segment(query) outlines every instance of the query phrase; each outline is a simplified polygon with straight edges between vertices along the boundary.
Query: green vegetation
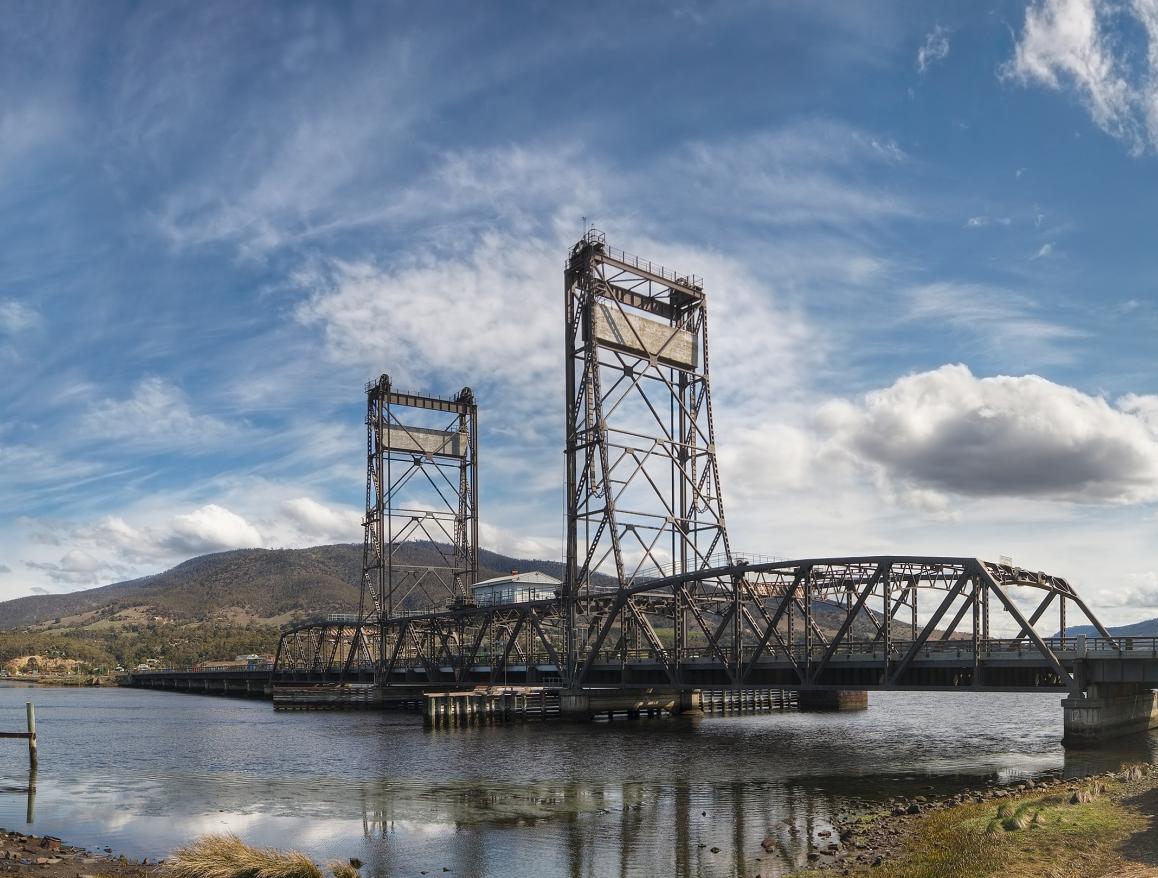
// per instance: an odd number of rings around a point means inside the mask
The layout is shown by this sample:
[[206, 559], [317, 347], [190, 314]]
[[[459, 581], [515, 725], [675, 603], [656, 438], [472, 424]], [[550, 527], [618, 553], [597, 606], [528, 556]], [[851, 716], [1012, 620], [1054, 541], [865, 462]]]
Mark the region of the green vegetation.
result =
[[79, 660], [91, 669], [101, 667], [110, 669], [118, 665], [129, 668], [153, 658], [165, 666], [183, 667], [207, 660], [232, 658], [244, 654], [272, 654], [276, 649], [279, 635], [276, 626], [253, 624], [237, 626], [210, 623], [178, 624], [148, 623], [117, 628], [93, 629], [80, 628], [57, 631], [25, 631], [0, 633], [0, 664], [19, 657], [33, 655], [51, 658]]
[[881, 878], [1077, 878], [1103, 875], [1122, 863], [1120, 848], [1131, 834], [1146, 829], [1146, 817], [1120, 803], [1104, 785], [1092, 783], [1075, 792], [1062, 788], [1043, 793], [1028, 793], [1000, 802], [989, 801], [927, 812], [906, 839], [902, 852], [874, 868], [854, 867], [851, 874], [872, 875]]

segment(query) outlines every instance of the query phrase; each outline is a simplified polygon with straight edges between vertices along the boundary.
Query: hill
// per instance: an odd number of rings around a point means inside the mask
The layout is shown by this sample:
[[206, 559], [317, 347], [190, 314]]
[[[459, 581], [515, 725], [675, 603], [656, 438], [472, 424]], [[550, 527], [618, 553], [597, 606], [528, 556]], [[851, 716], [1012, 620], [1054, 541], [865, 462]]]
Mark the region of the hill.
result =
[[[241, 549], [196, 557], [159, 574], [68, 594], [28, 596], [0, 603], [0, 631], [41, 625], [74, 627], [134, 611], [138, 621], [156, 616], [168, 621], [252, 621], [283, 622], [294, 617], [357, 610], [362, 563], [361, 544], [338, 544], [301, 549]], [[480, 550], [480, 578], [487, 578], [514, 570], [537, 570], [561, 577], [561, 562], [518, 559]], [[430, 543], [408, 543], [399, 558], [407, 564], [436, 564], [440, 556]]]
[[[1111, 635], [1127, 637], [1158, 637], [1158, 617], [1151, 619], [1120, 626], [1108, 626], [1107, 629]], [[1067, 638], [1083, 634], [1089, 636], [1097, 636], [1097, 630], [1091, 625], [1068, 627], [1066, 631]], [[1059, 636], [1056, 631], [1054, 637]]]
[[[245, 549], [198, 556], [159, 574], [68, 594], [31, 596], [0, 602], [0, 662], [31, 655], [52, 659], [79, 659], [89, 665], [132, 666], [145, 659], [176, 666], [248, 653], [270, 654], [276, 649], [279, 625], [297, 618], [358, 610], [363, 547], [359, 544], [339, 544], [301, 549]], [[560, 577], [563, 564], [551, 561], [530, 561], [481, 550], [479, 578], [489, 578], [514, 570], [538, 570]], [[413, 565], [437, 564], [441, 556], [431, 543], [407, 543], [399, 559]], [[407, 599], [410, 606], [444, 602], [444, 597], [418, 591]]]

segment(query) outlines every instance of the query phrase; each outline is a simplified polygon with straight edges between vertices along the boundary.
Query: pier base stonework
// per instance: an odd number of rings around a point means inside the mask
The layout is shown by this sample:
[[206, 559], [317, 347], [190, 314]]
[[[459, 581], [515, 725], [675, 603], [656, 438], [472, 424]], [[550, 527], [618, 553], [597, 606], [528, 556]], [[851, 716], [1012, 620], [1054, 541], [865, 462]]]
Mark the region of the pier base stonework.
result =
[[1130, 734], [1145, 732], [1158, 726], [1158, 694], [1143, 684], [1124, 683], [1120, 684], [1092, 684], [1084, 697], [1072, 695], [1062, 701], [1064, 733], [1063, 744], [1068, 747], [1096, 746], [1107, 740]]
[[798, 709], [805, 712], [842, 711], [856, 711], [868, 709], [868, 693], [864, 691], [851, 691], [808, 689], [801, 689], [798, 693]]

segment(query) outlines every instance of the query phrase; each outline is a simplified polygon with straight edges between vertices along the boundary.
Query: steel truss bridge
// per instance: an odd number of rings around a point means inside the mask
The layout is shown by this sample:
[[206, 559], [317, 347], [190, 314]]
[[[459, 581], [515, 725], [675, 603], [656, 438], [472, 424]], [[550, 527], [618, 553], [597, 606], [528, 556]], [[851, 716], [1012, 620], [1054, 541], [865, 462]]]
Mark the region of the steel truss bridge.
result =
[[[411, 613], [386, 619], [359, 638], [355, 622], [345, 625], [326, 620], [302, 623], [286, 631], [277, 662], [278, 680], [374, 679], [397, 690], [523, 685], [600, 689], [700, 688], [1062, 690], [1079, 691], [1091, 683], [1158, 682], [1158, 638], [1111, 638], [1064, 579], [970, 558], [873, 557], [737, 563], [697, 572], [695, 582], [700, 588], [710, 576], [713, 597], [695, 602], [694, 629], [678, 649], [670, 637], [690, 574], [675, 575], [589, 595], [580, 609], [587, 648], [579, 665], [568, 667], [562, 647], [566, 637], [566, 614], [562, 598]], [[1042, 636], [1035, 629], [1045, 620], [1062, 632], [1073, 613], [1100, 629], [1100, 637]], [[629, 638], [617, 632], [616, 618], [626, 612], [644, 619]], [[1018, 629], [1013, 636], [992, 637], [989, 621], [998, 614]], [[827, 634], [816, 621], [817, 610], [824, 610]]]
[[[564, 373], [566, 542], [563, 580], [552, 598], [498, 603], [477, 602], [478, 467], [477, 408], [469, 387], [451, 399], [397, 392], [386, 375], [367, 386], [365, 553], [361, 605], [357, 615], [298, 623], [283, 632], [273, 672], [274, 681], [371, 681], [385, 693], [520, 684], [554, 687], [564, 693], [706, 688], [1064, 690], [1076, 699], [1099, 684], [1158, 685], [1154, 642], [1114, 640], [1064, 578], [973, 558], [896, 556], [768, 560], [735, 552], [728, 537], [712, 406], [707, 300], [701, 281], [612, 248], [592, 229], [571, 249], [564, 266]], [[435, 547], [437, 556], [413, 560], [416, 539]], [[1098, 637], [1068, 637], [1074, 623], [1092, 625]]]

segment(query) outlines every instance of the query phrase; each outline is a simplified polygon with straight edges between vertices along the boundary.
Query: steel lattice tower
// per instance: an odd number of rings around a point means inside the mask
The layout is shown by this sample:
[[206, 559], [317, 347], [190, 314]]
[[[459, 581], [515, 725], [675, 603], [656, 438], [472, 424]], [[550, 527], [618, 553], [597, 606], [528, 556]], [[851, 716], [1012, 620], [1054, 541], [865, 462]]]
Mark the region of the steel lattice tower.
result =
[[[579, 656], [606, 643], [621, 651], [636, 643], [664, 653], [665, 648], [638, 602], [628, 598], [614, 622], [591, 619], [591, 597], [617, 588], [621, 590], [651, 578], [686, 574], [731, 562], [716, 456], [710, 393], [706, 300], [699, 277], [680, 275], [607, 246], [603, 235], [592, 229], [573, 247], [565, 271], [566, 369], [566, 575], [563, 592], [568, 633], [566, 677], [574, 680]], [[674, 654], [680, 655], [687, 641], [687, 614], [697, 612], [698, 591], [719, 589], [718, 580], [706, 580], [682, 587], [665, 622], [674, 625]]]
[[[471, 388], [465, 388], [452, 399], [394, 392], [388, 375], [367, 385], [367, 461], [365, 533], [360, 617], [367, 622], [383, 622], [405, 609], [441, 609], [467, 602], [478, 569], [477, 408]], [[424, 418], [431, 425], [418, 427], [401, 419]]]

